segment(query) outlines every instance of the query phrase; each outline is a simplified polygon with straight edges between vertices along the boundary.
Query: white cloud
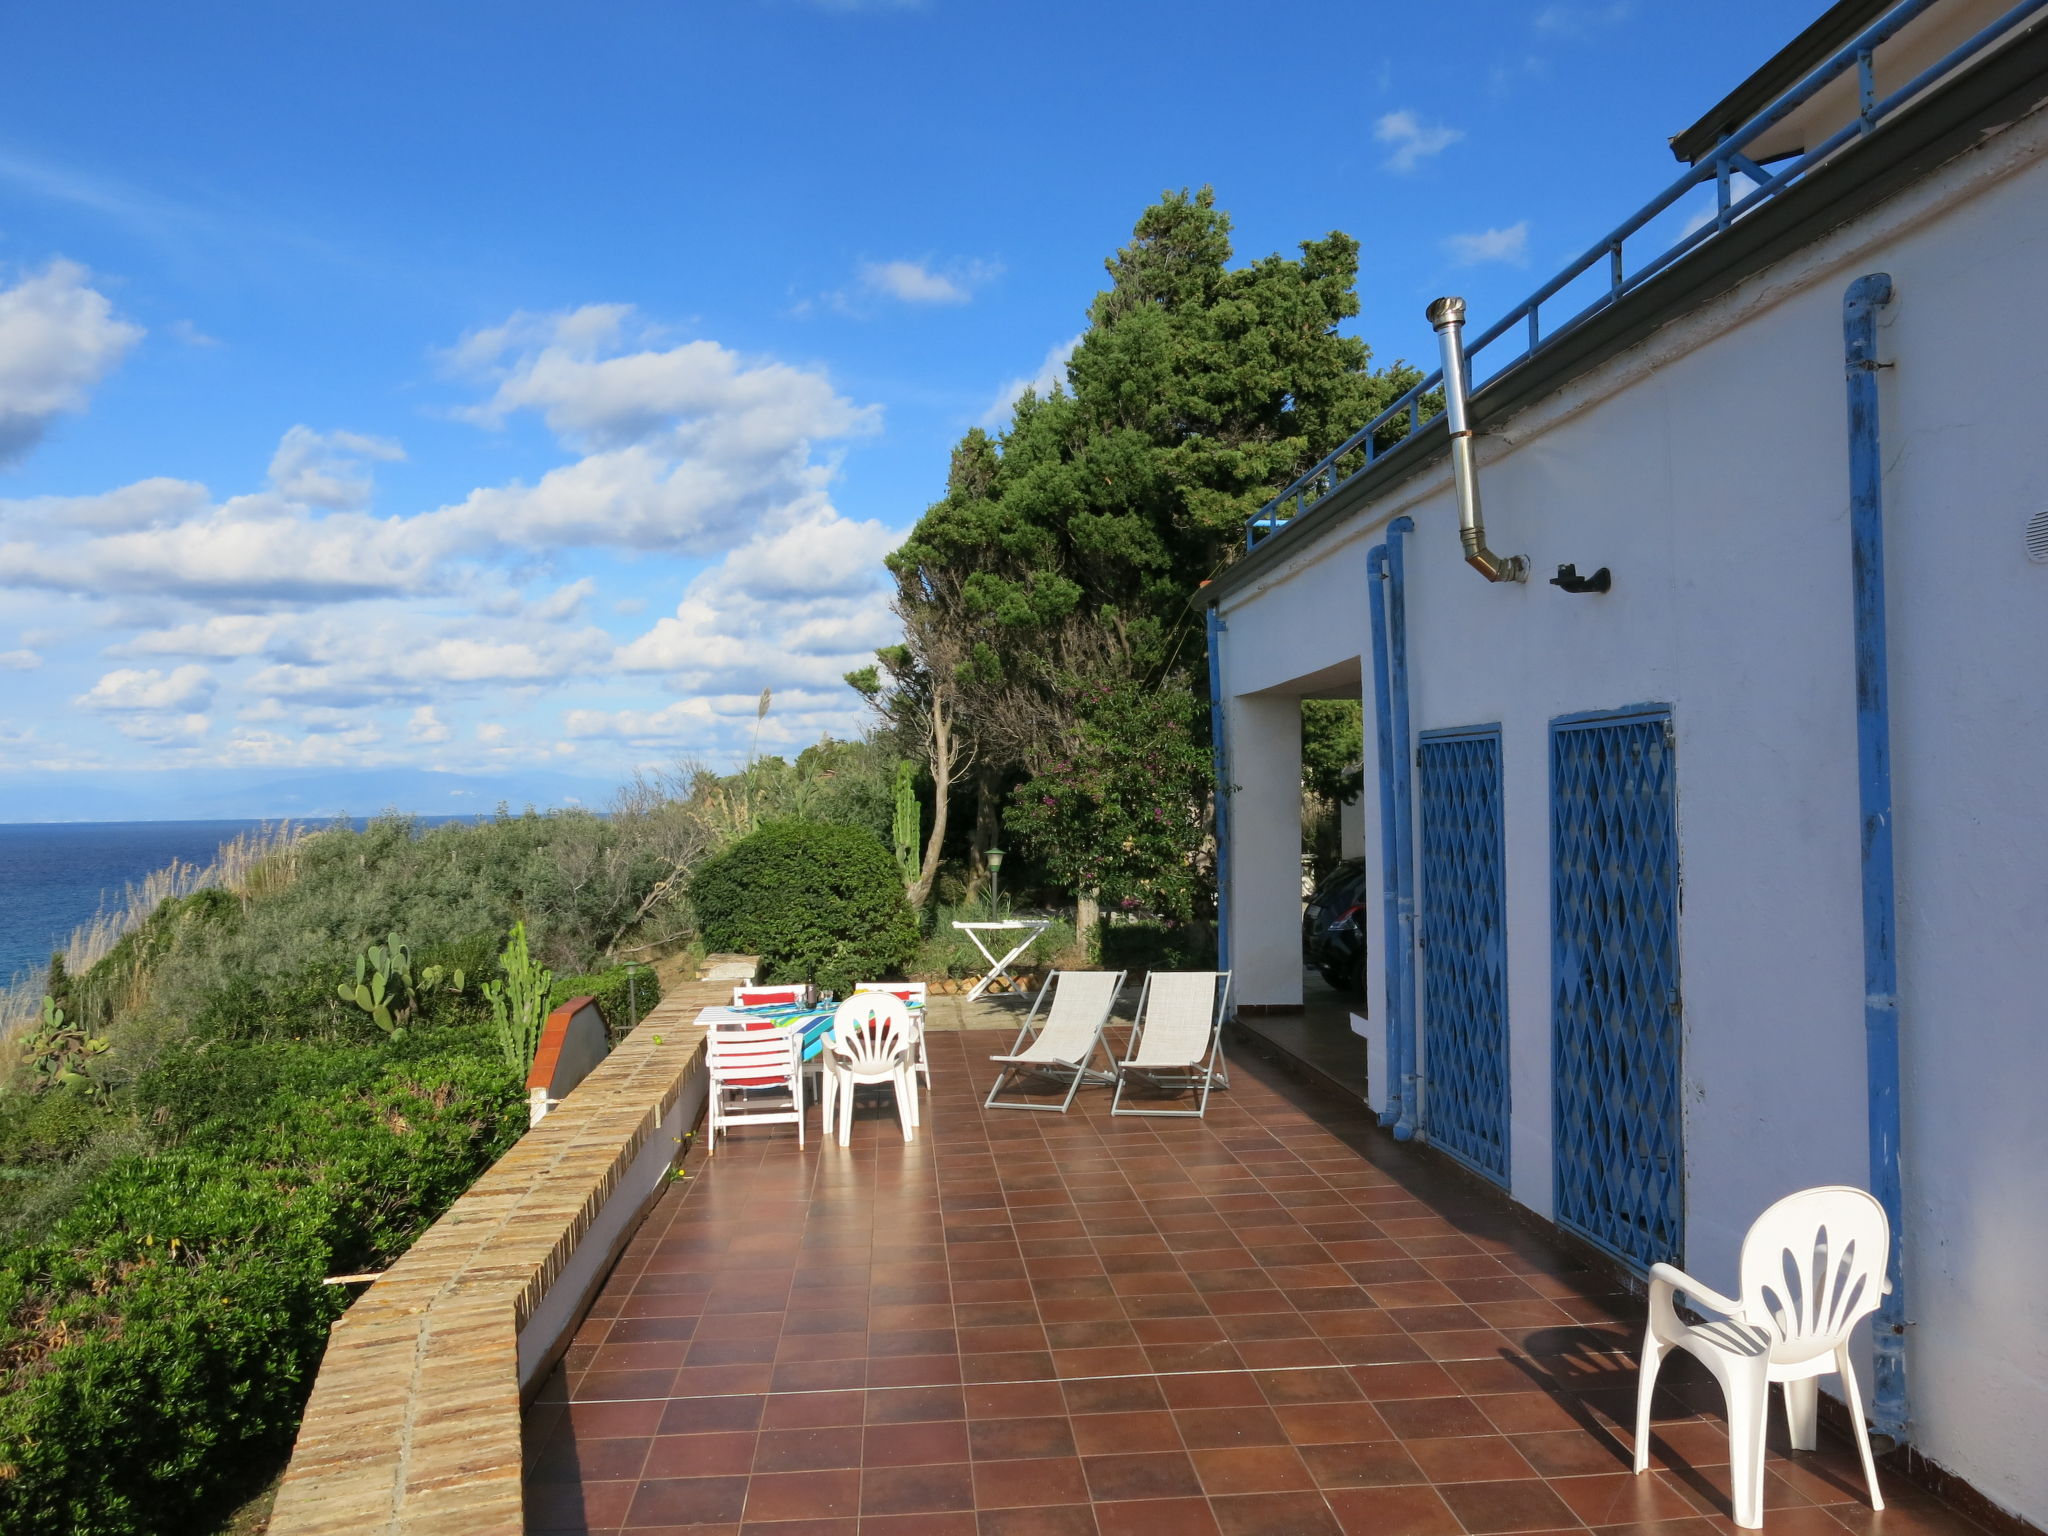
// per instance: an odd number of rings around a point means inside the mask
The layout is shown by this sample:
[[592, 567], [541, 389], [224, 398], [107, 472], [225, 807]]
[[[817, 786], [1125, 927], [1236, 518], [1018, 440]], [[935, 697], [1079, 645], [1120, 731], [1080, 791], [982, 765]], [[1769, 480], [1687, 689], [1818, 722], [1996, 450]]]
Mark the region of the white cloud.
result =
[[58, 414], [84, 410], [91, 389], [113, 370], [144, 333], [140, 327], [116, 318], [110, 300], [88, 285], [86, 269], [70, 261], [53, 260], [41, 271], [0, 292], [0, 465], [17, 460], [34, 448]]
[[153, 477], [107, 492], [75, 496], [46, 496], [14, 500], [0, 500], [0, 524], [26, 525], [35, 530], [113, 532], [172, 525], [204, 513], [210, 506], [210, 496], [204, 484], [164, 477]]
[[738, 353], [709, 340], [690, 341], [665, 350], [622, 351], [633, 340], [651, 340], [659, 333], [639, 322], [631, 306], [594, 305], [552, 315], [516, 315], [503, 326], [471, 335], [451, 355], [459, 367], [497, 380], [494, 397], [465, 416], [495, 426], [517, 410], [535, 410], [562, 439], [596, 449], [646, 443], [746, 457], [781, 454], [812, 440], [846, 436], [878, 425], [879, 411], [857, 407], [837, 394], [822, 374], [771, 361], [748, 364]]
[[128, 715], [115, 721], [115, 728], [124, 736], [147, 745], [166, 746], [184, 746], [207, 734], [211, 726], [210, 717], [203, 713], [190, 713], [179, 715], [150, 712]]
[[73, 701], [83, 708], [108, 711], [172, 711], [209, 701], [214, 691], [214, 680], [207, 668], [189, 663], [166, 673], [159, 670], [118, 669], [104, 674], [87, 693]]
[[414, 520], [444, 544], [484, 547], [494, 543], [532, 548], [613, 547], [692, 555], [713, 554], [742, 540], [753, 526], [785, 526], [805, 510], [823, 503], [832, 469], [814, 461], [801, 438], [774, 454], [712, 452], [679, 456], [668, 450], [638, 445], [593, 453], [546, 473], [537, 483], [477, 489], [461, 504]]
[[880, 408], [857, 406], [837, 392], [823, 373], [772, 361], [751, 362], [710, 340], [624, 351], [659, 336], [628, 307], [609, 304], [544, 316], [523, 315], [466, 339], [451, 355], [457, 367], [495, 381], [492, 398], [464, 415], [492, 426], [518, 411], [533, 410], [581, 457], [546, 474], [536, 483], [484, 488], [426, 518], [447, 528], [450, 541], [530, 547], [594, 546], [710, 555], [735, 546], [757, 528], [783, 528], [818, 510], [834, 468], [816, 457], [817, 445], [876, 431]]
[[[571, 739], [617, 739], [649, 747], [703, 746], [712, 740], [751, 746], [754, 740], [758, 693], [731, 693], [691, 697], [658, 709], [571, 710], [564, 716], [563, 729]], [[848, 708], [849, 691], [842, 687], [835, 690], [776, 689], [771, 713], [760, 724], [759, 743], [764, 748], [807, 745], [826, 733], [849, 735], [858, 712]]]
[[221, 757], [231, 765], [273, 767], [318, 767], [357, 766], [365, 761], [364, 749], [382, 741], [382, 734], [374, 725], [366, 724], [353, 730], [334, 732], [312, 732], [296, 738], [278, 732], [246, 729], [234, 733]]
[[428, 587], [437, 557], [446, 551], [450, 531], [416, 520], [377, 520], [355, 512], [314, 518], [303, 509], [270, 494], [234, 498], [180, 524], [122, 532], [67, 545], [22, 541], [0, 545], [0, 586], [34, 587], [99, 595], [117, 593], [180, 597], [205, 602], [331, 602]]
[[810, 600], [870, 594], [882, 578], [882, 559], [901, 537], [875, 521], [853, 522], [829, 510], [810, 521], [774, 535], [756, 539], [732, 552], [711, 579], [717, 587], [766, 600], [786, 600], [797, 605]]
[[969, 302], [975, 289], [998, 275], [1001, 269], [993, 264], [970, 263], [945, 272], [935, 270], [923, 262], [906, 259], [864, 264], [860, 270], [861, 285], [870, 292], [912, 304], [958, 305]]
[[[595, 741], [649, 741], [710, 754], [737, 744], [723, 706], [699, 708], [693, 696], [744, 698], [746, 727], [762, 685], [777, 693], [763, 745], [858, 730], [864, 706], [840, 679], [896, 634], [881, 557], [900, 535], [838, 513], [830, 497], [839, 445], [878, 426], [878, 412], [846, 398], [821, 371], [662, 334], [626, 306], [591, 306], [550, 315], [520, 315], [454, 349], [456, 367], [483, 382], [471, 418], [490, 427], [532, 412], [565, 450], [530, 483], [488, 484], [449, 504], [395, 516], [376, 499], [373, 470], [403, 455], [394, 443], [361, 433], [293, 426], [245, 494], [217, 496], [198, 483], [159, 476], [93, 495], [0, 500], [0, 586], [65, 594], [15, 599], [17, 624], [99, 625], [105, 662], [76, 676], [77, 647], [51, 649], [42, 674], [11, 685], [74, 701], [69, 728], [97, 761], [191, 765], [335, 766], [428, 761], [446, 768], [565, 753], [610, 766], [604, 749], [569, 746], [559, 719], [570, 703]], [[680, 600], [663, 598], [624, 642], [580, 616], [637, 609], [650, 582], [641, 551], [693, 560]], [[0, 667], [25, 666], [47, 649], [26, 630]]]
[[1518, 265], [1527, 264], [1528, 221], [1520, 221], [1510, 226], [1451, 236], [1445, 242], [1446, 249], [1458, 265], [1465, 266], [1496, 262]]
[[525, 605], [524, 610], [528, 617], [543, 622], [560, 622], [574, 618], [596, 591], [596, 582], [587, 576], [557, 589], [543, 598]]
[[352, 738], [363, 744], [382, 740], [382, 733], [356, 710], [330, 706], [313, 706], [297, 711], [297, 719], [303, 729], [313, 734], [336, 734]]
[[1067, 365], [1083, 337], [1079, 333], [1049, 348], [1036, 374], [1029, 378], [1012, 378], [1002, 385], [979, 422], [984, 428], [997, 429], [1006, 425], [1015, 404], [1027, 391], [1047, 397], [1055, 387], [1064, 387], [1067, 381]]
[[197, 656], [221, 659], [264, 654], [278, 635], [282, 622], [278, 617], [253, 615], [215, 615], [207, 619], [140, 634], [128, 641], [108, 649], [115, 654], [156, 654]]
[[301, 703], [353, 707], [411, 703], [440, 698], [450, 693], [550, 685], [600, 666], [612, 648], [608, 637], [595, 628], [563, 633], [530, 633], [530, 626], [501, 626], [477, 616], [435, 625], [395, 615], [388, 623], [344, 633], [330, 627], [304, 641], [302, 659], [275, 663], [256, 670], [242, 683], [246, 693]]
[[346, 431], [322, 433], [298, 424], [285, 433], [269, 465], [269, 479], [274, 489], [289, 502], [331, 510], [348, 511], [364, 508], [371, 500], [373, 481], [363, 467], [363, 460], [402, 461], [406, 454], [395, 442]]
[[220, 340], [204, 332], [188, 319], [177, 319], [167, 329], [173, 338], [186, 345], [203, 348], [211, 348], [221, 345]]
[[[828, 510], [808, 523], [749, 543], [690, 583], [675, 613], [617, 651], [611, 664], [620, 671], [664, 674], [678, 690], [840, 687], [844, 673], [869, 661], [875, 648], [893, 638], [899, 627], [889, 607], [881, 559], [900, 537], [875, 522], [855, 523]], [[857, 703], [849, 692], [843, 700], [849, 712]]]
[[1382, 115], [1375, 125], [1374, 136], [1377, 141], [1390, 147], [1392, 151], [1386, 164], [1389, 169], [1405, 174], [1416, 169], [1423, 160], [1431, 158], [1465, 137], [1463, 130], [1443, 125], [1426, 126], [1412, 110], [1402, 109]]
[[530, 483], [481, 487], [454, 505], [401, 518], [370, 515], [368, 462], [403, 456], [395, 444], [361, 434], [294, 427], [284, 435], [270, 466], [272, 488], [213, 504], [202, 486], [160, 478], [94, 496], [0, 503], [0, 521], [37, 536], [0, 543], [0, 586], [181, 599], [216, 607], [346, 602], [384, 595], [448, 593], [505, 551], [598, 547], [710, 556], [830, 512], [826, 491], [835, 471], [818, 446], [876, 428], [879, 413], [841, 397], [822, 373], [775, 362], [750, 362], [711, 341], [621, 351], [655, 334], [623, 306], [590, 306], [550, 316], [523, 315], [465, 340], [452, 354], [458, 365], [494, 381], [493, 397], [468, 415], [495, 424], [515, 411], [534, 410], [580, 455]]
[[27, 671], [39, 669], [43, 664], [43, 658], [37, 651], [30, 649], [19, 649], [0, 653], [0, 670]]

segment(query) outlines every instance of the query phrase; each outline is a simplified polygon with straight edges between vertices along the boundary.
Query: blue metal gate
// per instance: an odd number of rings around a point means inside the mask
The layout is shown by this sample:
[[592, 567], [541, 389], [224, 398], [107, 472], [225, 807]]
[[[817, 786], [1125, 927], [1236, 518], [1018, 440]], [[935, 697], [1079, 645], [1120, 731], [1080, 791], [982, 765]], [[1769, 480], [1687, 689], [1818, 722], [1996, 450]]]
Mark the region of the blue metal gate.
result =
[[1677, 946], [1678, 868], [1675, 828], [1675, 772], [1668, 712], [1660, 708], [1554, 720], [1551, 737], [1553, 896], [1553, 1063], [1557, 1216], [1560, 1223], [1639, 1266], [1681, 1257], [1683, 1182]]
[[1497, 726], [1482, 729], [1425, 733], [1419, 751], [1424, 1033], [1424, 1121], [1429, 1141], [1499, 1183], [1508, 1179], [1509, 1058], [1506, 1008], [1500, 740]]

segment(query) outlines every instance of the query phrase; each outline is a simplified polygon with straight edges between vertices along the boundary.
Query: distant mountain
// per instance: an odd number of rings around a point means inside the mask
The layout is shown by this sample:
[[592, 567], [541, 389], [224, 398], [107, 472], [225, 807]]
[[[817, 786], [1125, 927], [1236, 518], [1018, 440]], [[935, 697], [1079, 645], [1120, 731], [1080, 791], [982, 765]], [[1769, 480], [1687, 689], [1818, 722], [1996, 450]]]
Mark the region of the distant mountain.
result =
[[422, 815], [490, 814], [502, 803], [516, 811], [581, 806], [602, 811], [610, 803], [619, 783], [544, 770], [513, 771], [495, 775], [470, 775], [395, 768], [350, 770], [178, 770], [155, 772], [40, 773], [0, 772], [0, 823], [236, 819], [321, 819], [341, 815], [365, 817], [390, 809]]

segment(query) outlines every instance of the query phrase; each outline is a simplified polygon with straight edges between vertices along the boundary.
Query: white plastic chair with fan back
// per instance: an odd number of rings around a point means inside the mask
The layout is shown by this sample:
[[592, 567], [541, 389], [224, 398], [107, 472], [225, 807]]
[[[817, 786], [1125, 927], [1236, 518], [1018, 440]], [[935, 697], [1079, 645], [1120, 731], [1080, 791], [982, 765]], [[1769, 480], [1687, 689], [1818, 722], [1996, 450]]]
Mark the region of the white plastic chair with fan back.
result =
[[[1884, 1509], [1848, 1346], [1852, 1331], [1891, 1288], [1886, 1277], [1890, 1234], [1884, 1208], [1867, 1192], [1848, 1186], [1822, 1186], [1789, 1195], [1763, 1211], [1745, 1237], [1740, 1258], [1741, 1300], [1725, 1296], [1666, 1263], [1650, 1268], [1649, 1320], [1639, 1379], [1634, 1471], [1648, 1468], [1652, 1396], [1661, 1358], [1672, 1348], [1683, 1348], [1706, 1364], [1724, 1390], [1731, 1443], [1731, 1495], [1736, 1526], [1760, 1529], [1770, 1382], [1782, 1382], [1792, 1447], [1807, 1451], [1816, 1445], [1818, 1377], [1838, 1372], [1853, 1424], [1873, 1510]], [[1679, 1318], [1672, 1301], [1677, 1292], [1725, 1318], [1691, 1326]]]
[[838, 1144], [849, 1145], [855, 1088], [867, 1084], [891, 1084], [905, 1141], [913, 1140], [919, 1120], [915, 1075], [915, 1035], [908, 1008], [899, 998], [885, 993], [860, 993], [839, 1004], [824, 1052], [824, 1122], [830, 1127], [836, 1111]]
[[908, 981], [904, 982], [861, 982], [854, 987], [854, 995], [869, 992], [883, 992], [897, 997], [908, 1007], [915, 1040], [913, 1056], [917, 1075], [929, 1090], [931, 1078], [925, 1034], [926, 1010], [928, 1006], [928, 983]]

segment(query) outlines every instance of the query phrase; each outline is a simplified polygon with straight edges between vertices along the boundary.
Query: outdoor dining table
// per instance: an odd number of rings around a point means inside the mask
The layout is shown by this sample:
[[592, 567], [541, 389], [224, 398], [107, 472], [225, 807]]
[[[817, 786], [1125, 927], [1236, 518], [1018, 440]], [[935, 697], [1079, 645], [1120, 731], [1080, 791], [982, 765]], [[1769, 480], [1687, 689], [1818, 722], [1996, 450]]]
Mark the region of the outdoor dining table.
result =
[[698, 1022], [706, 1028], [735, 1027], [756, 1030], [795, 1028], [801, 1030], [804, 1040], [803, 1060], [814, 1060], [821, 1054], [838, 1006], [836, 1002], [819, 1006], [777, 1004], [742, 1007], [715, 1005], [704, 1008], [698, 1016]]
[[[712, 1005], [699, 1012], [698, 1022], [708, 1028], [737, 1026], [751, 1030], [796, 1028], [802, 1031], [805, 1043], [802, 1056], [805, 1061], [815, 1060], [821, 1055], [830, 1033], [839, 1003], [832, 1001], [813, 1006], [785, 1004], [771, 1004], [743, 1007]], [[921, 1004], [913, 1002], [908, 1005], [914, 1013], [920, 1010]]]

